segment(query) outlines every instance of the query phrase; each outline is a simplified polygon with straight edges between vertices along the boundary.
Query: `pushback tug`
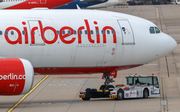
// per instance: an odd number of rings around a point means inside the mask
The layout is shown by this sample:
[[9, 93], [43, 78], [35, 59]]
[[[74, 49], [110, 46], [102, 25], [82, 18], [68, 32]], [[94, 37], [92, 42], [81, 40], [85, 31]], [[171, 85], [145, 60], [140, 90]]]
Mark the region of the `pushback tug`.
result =
[[134, 74], [136, 75], [130, 75], [126, 76], [127, 84], [128, 85], [122, 84], [118, 84], [114, 87], [113, 85], [108, 85], [106, 88], [105, 85], [102, 85], [99, 90], [95, 89], [92, 89], [88, 88], [84, 90], [81, 90], [80, 93], [79, 98], [81, 98], [84, 100], [90, 100], [90, 98], [113, 98], [117, 100], [121, 100], [127, 98], [148, 98], [148, 96], [159, 96], [160, 94], [160, 90], [158, 81], [158, 77], [153, 74], [151, 75], [140, 75]]

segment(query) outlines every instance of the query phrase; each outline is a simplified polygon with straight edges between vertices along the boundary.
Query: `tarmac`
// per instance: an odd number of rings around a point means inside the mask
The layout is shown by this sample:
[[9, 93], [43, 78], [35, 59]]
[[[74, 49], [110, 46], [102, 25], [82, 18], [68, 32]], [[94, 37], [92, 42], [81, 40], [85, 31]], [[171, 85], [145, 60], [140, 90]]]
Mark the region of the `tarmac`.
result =
[[[84, 101], [79, 98], [79, 91], [84, 88], [99, 88], [103, 84], [104, 80], [101, 80], [102, 74], [68, 75], [52, 75], [47, 78], [30, 94], [25, 98], [17, 105], [18, 101], [23, 97], [22, 95], [18, 96], [0, 96], [0, 112], [10, 111], [15, 112], [180, 112], [180, 12], [180, 5], [144, 5], [142, 6], [119, 6], [100, 9], [103, 10], [108, 10], [113, 11], [120, 12], [141, 17], [151, 21], [157, 25], [164, 33], [168, 34], [174, 38], [178, 44], [174, 51], [156, 61], [147, 64], [143, 66], [131, 69], [119, 71], [116, 79], [114, 85], [119, 84], [126, 84], [125, 76], [131, 74], [150, 75], [153, 73], [158, 76], [161, 91], [161, 95], [157, 97], [150, 97], [147, 99], [137, 98], [139, 99], [127, 99], [118, 101], [113, 99], [105, 98], [96, 99], [92, 99], [89, 101]], [[43, 75], [36, 75], [34, 78], [34, 86], [46, 76]]]

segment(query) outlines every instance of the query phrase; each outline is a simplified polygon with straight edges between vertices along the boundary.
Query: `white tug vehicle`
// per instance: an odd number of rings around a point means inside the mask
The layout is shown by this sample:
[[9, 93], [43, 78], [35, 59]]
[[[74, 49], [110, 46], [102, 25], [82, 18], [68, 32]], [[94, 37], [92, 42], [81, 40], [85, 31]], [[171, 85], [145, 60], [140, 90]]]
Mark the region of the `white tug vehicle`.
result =
[[117, 100], [121, 100], [125, 98], [148, 98], [148, 96], [159, 96], [160, 94], [160, 92], [158, 80], [157, 75], [156, 77], [153, 73], [150, 77], [150, 75], [140, 75], [134, 74], [136, 75], [130, 75], [126, 76], [127, 84], [128, 85], [120, 84], [116, 85], [115, 87], [112, 85], [102, 85], [100, 88], [100, 90], [87, 88], [88, 89], [82, 90], [81, 89], [80, 93], [79, 97], [83, 99], [84, 100], [90, 100], [90, 98], [113, 98]]

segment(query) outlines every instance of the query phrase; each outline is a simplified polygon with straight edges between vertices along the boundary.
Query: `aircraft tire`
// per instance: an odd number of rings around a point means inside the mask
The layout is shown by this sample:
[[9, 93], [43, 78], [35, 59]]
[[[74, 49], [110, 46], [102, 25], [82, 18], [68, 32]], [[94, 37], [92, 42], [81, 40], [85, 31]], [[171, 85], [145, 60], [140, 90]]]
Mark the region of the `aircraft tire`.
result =
[[117, 98], [114, 99], [116, 100], [123, 100], [124, 98], [124, 91], [120, 89], [121, 90], [118, 90], [117, 94]]
[[89, 98], [81, 98], [85, 101], [89, 101], [91, 99]]
[[143, 98], [148, 98], [148, 90], [146, 89], [144, 89], [143, 94]]

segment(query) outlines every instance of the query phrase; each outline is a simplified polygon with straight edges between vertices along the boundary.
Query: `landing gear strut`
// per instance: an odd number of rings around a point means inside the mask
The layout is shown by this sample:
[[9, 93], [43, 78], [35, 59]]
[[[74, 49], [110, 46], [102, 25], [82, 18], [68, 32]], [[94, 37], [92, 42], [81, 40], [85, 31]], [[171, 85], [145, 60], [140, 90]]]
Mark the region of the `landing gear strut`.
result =
[[106, 72], [108, 73], [104, 73], [105, 83], [104, 81], [105, 89], [109, 86], [109, 84], [116, 81], [113, 80], [113, 76], [110, 76], [110, 73], [112, 72]]
[[110, 88], [114, 88], [114, 86], [113, 85], [109, 85], [110, 83], [115, 82], [113, 79], [114, 78], [116, 78], [117, 72], [106, 72], [105, 74], [104, 72], [102, 79], [105, 79], [104, 85], [101, 85], [100, 90], [106, 91], [105, 90]]

